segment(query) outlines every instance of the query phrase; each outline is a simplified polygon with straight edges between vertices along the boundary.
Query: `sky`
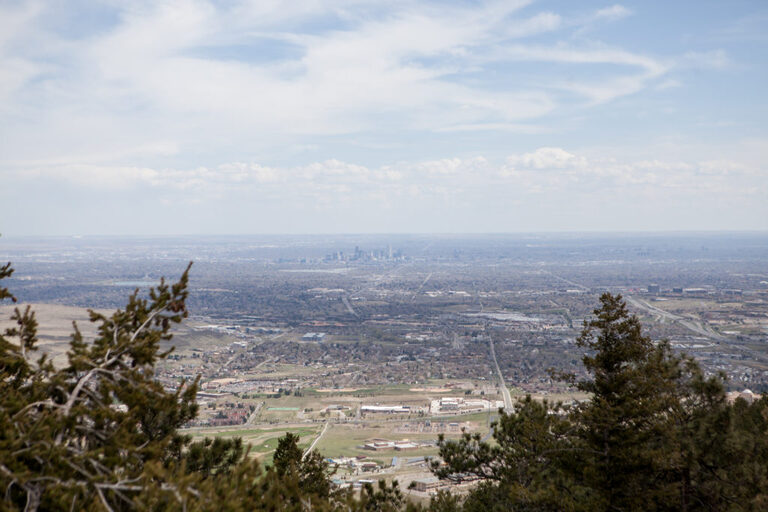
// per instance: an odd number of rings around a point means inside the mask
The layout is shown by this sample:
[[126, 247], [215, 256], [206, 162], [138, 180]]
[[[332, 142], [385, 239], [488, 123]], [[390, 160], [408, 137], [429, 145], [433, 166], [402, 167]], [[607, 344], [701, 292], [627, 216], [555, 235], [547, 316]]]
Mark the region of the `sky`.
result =
[[502, 1], [316, 0], [41, 1], [0, 1], [0, 232], [6, 235], [348, 233], [432, 233], [768, 230], [768, 2], [761, 0], [631, 1]]

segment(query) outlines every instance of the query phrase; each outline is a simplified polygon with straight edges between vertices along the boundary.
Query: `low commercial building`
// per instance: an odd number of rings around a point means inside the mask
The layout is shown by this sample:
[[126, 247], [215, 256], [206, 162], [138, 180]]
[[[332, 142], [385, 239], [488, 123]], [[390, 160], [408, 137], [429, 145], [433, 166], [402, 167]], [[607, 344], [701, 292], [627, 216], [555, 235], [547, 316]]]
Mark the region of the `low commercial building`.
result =
[[383, 439], [375, 439], [365, 443], [363, 446], [364, 449], [369, 450], [377, 451], [381, 450], [394, 449], [395, 442]]
[[423, 492], [427, 492], [439, 488], [441, 484], [439, 478], [433, 476], [415, 480], [412, 483], [413, 487], [416, 491]]
[[357, 465], [361, 471], [366, 472], [370, 472], [375, 471], [379, 469], [379, 465], [377, 463], [373, 462], [364, 462]]
[[454, 398], [445, 397], [440, 399], [440, 411], [457, 411], [459, 408], [459, 403], [458, 399]]
[[362, 413], [386, 413], [390, 414], [399, 413], [410, 413], [410, 406], [394, 405], [364, 405], [360, 408]]
[[422, 447], [422, 445], [405, 439], [400, 441], [395, 441], [384, 439], [373, 439], [368, 441], [363, 445], [363, 449], [375, 451], [386, 450], [392, 450], [403, 451], [414, 450]]
[[464, 398], [452, 397], [442, 397], [440, 398], [431, 400], [430, 409], [433, 414], [458, 414], [474, 412], [491, 411], [495, 410], [504, 405], [503, 401], [490, 400], [473, 398], [465, 400]]

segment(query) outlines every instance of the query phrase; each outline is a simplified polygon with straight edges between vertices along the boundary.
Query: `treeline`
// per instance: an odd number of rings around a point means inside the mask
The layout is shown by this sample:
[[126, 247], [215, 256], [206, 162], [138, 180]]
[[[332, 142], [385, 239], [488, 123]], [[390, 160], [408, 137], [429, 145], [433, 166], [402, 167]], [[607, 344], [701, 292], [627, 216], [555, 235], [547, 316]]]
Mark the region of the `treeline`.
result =
[[[271, 466], [265, 467], [249, 456], [241, 440], [206, 439], [195, 441], [179, 429], [197, 414], [197, 381], [182, 383], [174, 394], [166, 391], [154, 378], [154, 364], [170, 354], [159, 346], [171, 338], [170, 328], [187, 316], [188, 268], [176, 284], [161, 284], [146, 297], [131, 295], [125, 308], [108, 317], [93, 312], [90, 319], [99, 325], [97, 338], [87, 344], [75, 326], [65, 367], [55, 368], [47, 357], [36, 355], [36, 322], [33, 311], [17, 309], [12, 318], [16, 325], [0, 334], [0, 510], [223, 510], [389, 511], [429, 509], [433, 511], [678, 510], [768, 510], [768, 401], [726, 403], [721, 377], [706, 377], [692, 359], [674, 354], [666, 343], [656, 344], [643, 335], [638, 320], [628, 314], [620, 297], [605, 295], [578, 343], [588, 351], [583, 361], [591, 377], [581, 381], [570, 375], [559, 376], [592, 396], [589, 401], [570, 407], [525, 399], [495, 424], [492, 444], [468, 434], [458, 441], [439, 440], [443, 464], [434, 464], [433, 471], [442, 478], [460, 480], [479, 476], [483, 481], [464, 497], [441, 492], [424, 506], [407, 502], [397, 484], [365, 487], [360, 494], [331, 488], [331, 469], [317, 451], [304, 456], [291, 433], [281, 438]], [[13, 270], [8, 264], [0, 268], [0, 279], [10, 276]], [[13, 298], [8, 289], [0, 287], [0, 300]]]

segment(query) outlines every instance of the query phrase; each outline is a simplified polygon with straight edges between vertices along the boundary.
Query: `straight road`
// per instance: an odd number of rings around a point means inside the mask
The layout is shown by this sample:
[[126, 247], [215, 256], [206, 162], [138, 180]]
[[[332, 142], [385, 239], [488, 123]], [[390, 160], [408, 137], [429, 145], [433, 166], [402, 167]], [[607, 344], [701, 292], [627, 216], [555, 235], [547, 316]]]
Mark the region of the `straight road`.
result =
[[503, 376], [497, 361], [494, 344], [492, 335], [490, 338], [490, 349], [491, 357], [497, 373], [499, 380], [501, 391], [505, 406], [504, 407], [507, 412], [512, 412], [512, 399], [508, 389], [504, 381]]
[[359, 316], [358, 314], [353, 308], [347, 296], [342, 296], [342, 301], [349, 313], [355, 316]]
[[305, 457], [313, 450], [316, 445], [326, 432], [330, 424], [330, 421], [326, 421], [324, 428], [318, 436], [311, 444], [304, 453], [302, 457]]
[[571, 285], [580, 289], [583, 291], [589, 291], [591, 290], [587, 287], [578, 283], [562, 277], [548, 271], [543, 271], [541, 272], [549, 275], [561, 281]]
[[409, 302], [413, 302], [417, 296], [421, 291], [427, 283], [432, 276], [434, 274], [430, 272], [426, 277], [417, 290], [413, 294]]
[[243, 427], [251, 426], [261, 410], [265, 403], [266, 402], [262, 401], [256, 406], [254, 410], [249, 416], [247, 420], [243, 425]]

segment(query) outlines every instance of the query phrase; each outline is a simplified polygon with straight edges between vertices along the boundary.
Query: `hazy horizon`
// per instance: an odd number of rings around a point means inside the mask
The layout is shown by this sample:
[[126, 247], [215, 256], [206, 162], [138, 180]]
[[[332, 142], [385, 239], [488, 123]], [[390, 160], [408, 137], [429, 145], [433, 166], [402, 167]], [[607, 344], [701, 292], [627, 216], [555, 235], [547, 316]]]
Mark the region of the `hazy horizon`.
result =
[[351, 237], [355, 236], [370, 237], [402, 236], [407, 237], [492, 237], [496, 236], [509, 237], [519, 236], [524, 237], [554, 237], [575, 238], [597, 236], [614, 237], [651, 236], [670, 237], [679, 236], [683, 237], [699, 235], [704, 236], [733, 235], [752, 235], [763, 236], [768, 235], [768, 229], [735, 229], [731, 230], [668, 230], [602, 231], [546, 231], [450, 232], [406, 232], [328, 232], [306, 233], [299, 232], [225, 233], [127, 233], [123, 234], [103, 233], [26, 234], [13, 233], [9, 234], [0, 233], [0, 243], [4, 239], [65, 239], [110, 238], [126, 239], [137, 238], [209, 238], [226, 237], [237, 238], [260, 237], [312, 237], [335, 236]]

